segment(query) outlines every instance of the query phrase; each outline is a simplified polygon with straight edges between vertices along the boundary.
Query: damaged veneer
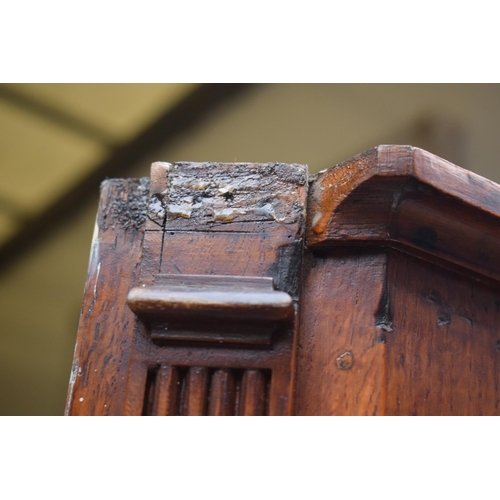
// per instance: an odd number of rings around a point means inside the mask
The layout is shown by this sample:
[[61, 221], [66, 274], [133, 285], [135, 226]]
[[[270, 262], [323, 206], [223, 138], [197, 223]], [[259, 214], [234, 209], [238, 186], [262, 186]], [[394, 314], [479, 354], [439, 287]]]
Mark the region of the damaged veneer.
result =
[[[181, 162], [172, 164], [160, 162], [153, 165], [153, 169], [159, 172], [164, 179], [166, 188], [160, 192], [154, 193], [151, 217], [158, 222], [166, 213], [166, 219], [174, 227], [197, 224], [257, 221], [273, 221], [292, 224], [304, 215], [304, 205], [298, 200], [292, 199], [298, 195], [307, 182], [307, 172], [303, 165], [289, 165], [281, 163], [256, 164], [252, 163], [191, 163]], [[173, 223], [177, 218], [181, 220]]]

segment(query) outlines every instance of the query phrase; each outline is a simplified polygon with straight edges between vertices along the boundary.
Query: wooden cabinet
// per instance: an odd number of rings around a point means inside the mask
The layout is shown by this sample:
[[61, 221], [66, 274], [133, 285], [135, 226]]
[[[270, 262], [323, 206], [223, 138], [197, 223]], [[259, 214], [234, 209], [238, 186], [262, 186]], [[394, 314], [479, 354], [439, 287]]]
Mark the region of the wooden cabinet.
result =
[[308, 179], [307, 166], [280, 164], [154, 163], [148, 180], [107, 180], [103, 184], [68, 395], [67, 415], [500, 415], [500, 186], [422, 150], [408, 146], [379, 146]]

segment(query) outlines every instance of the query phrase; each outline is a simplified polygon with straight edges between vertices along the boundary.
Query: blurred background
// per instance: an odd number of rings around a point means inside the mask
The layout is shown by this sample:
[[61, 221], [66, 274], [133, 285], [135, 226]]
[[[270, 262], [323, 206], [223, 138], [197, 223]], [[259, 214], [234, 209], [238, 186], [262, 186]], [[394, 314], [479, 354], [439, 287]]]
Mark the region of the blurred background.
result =
[[2, 84], [0, 94], [0, 415], [63, 415], [64, 408], [101, 180], [110, 177], [147, 177], [152, 161], [288, 162], [308, 164], [312, 174], [379, 144], [407, 144], [418, 146], [500, 184], [500, 85], [490, 84], [46, 84]]

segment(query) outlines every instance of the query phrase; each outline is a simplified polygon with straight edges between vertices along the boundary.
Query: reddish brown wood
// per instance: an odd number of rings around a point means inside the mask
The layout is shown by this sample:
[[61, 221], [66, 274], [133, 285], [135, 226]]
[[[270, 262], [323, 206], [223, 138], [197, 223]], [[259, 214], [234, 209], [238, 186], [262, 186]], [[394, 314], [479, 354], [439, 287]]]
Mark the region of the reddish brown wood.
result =
[[427, 254], [429, 258], [438, 258], [495, 279], [500, 279], [500, 260], [494, 256], [500, 255], [500, 186], [420, 149], [409, 146], [379, 146], [332, 168], [318, 175], [309, 192], [307, 227], [307, 243], [309, 247], [329, 246], [333, 244], [363, 242], [399, 244]]
[[271, 346], [273, 334], [280, 326], [285, 326], [293, 320], [294, 314], [293, 300], [289, 294], [273, 289], [273, 278], [263, 277], [197, 275], [180, 275], [158, 274], [154, 286], [141, 286], [131, 289], [128, 298], [129, 307], [148, 325], [152, 341], [163, 344], [174, 343], [184, 344], [208, 343], [229, 345], [234, 344], [253, 346]]
[[500, 186], [416, 148], [405, 146], [379, 146], [320, 174], [310, 188], [307, 229], [307, 254], [301, 305], [295, 411], [299, 414], [335, 415], [468, 415], [499, 414], [500, 382], [499, 374], [500, 272]]
[[295, 413], [299, 415], [384, 415], [383, 388], [384, 367], [382, 361], [385, 349], [385, 327], [383, 314], [376, 315], [384, 292], [383, 284], [386, 270], [386, 256], [384, 252], [359, 249], [338, 248], [326, 255], [310, 255], [306, 262], [304, 282], [301, 297], [301, 322], [299, 331], [298, 362], [295, 402]]
[[209, 405], [208, 414], [212, 416], [230, 416], [236, 414], [236, 403], [237, 391], [235, 375], [231, 370], [217, 370], [212, 377], [209, 400]]
[[155, 377], [155, 383], [152, 389], [153, 394], [151, 395], [152, 403], [152, 407], [150, 411], [146, 411], [156, 416], [171, 416], [176, 415], [179, 407], [180, 391], [180, 379], [178, 370], [172, 366], [163, 365], [158, 368], [158, 372], [151, 375]]
[[[119, 413], [129, 415], [181, 415], [290, 414], [292, 405], [294, 353], [293, 349], [298, 322], [297, 309], [300, 264], [303, 248], [302, 238], [307, 186], [307, 170], [305, 166], [280, 164], [229, 164], [157, 163], [152, 165], [149, 197], [141, 199], [142, 207], [147, 201], [146, 223], [141, 227], [144, 235], [136, 250], [142, 250], [139, 260], [140, 276], [134, 283], [127, 282], [131, 310], [126, 310], [135, 320], [128, 323], [127, 337], [130, 343], [130, 356], [127, 360], [127, 378]], [[86, 338], [92, 325], [82, 325], [81, 335]], [[124, 311], [120, 301], [118, 314]]]
[[136, 180], [109, 180], [102, 183], [100, 200], [88, 271], [68, 393], [66, 415], [120, 415], [122, 411], [130, 349], [133, 339], [133, 328], [135, 317], [126, 304], [128, 292], [139, 280], [138, 266], [142, 248], [143, 227], [145, 222], [148, 187], [148, 179]]
[[201, 416], [206, 414], [208, 403], [209, 379], [209, 370], [204, 367], [190, 367], [188, 370], [185, 383], [183, 387], [182, 399], [180, 407], [180, 414], [187, 416]]
[[149, 196], [144, 181], [113, 181], [104, 185], [99, 213], [99, 230], [92, 255], [68, 401], [68, 414], [189, 415], [500, 415], [500, 186], [411, 146], [380, 146], [319, 174], [309, 187], [305, 245], [302, 236], [308, 174], [304, 166], [276, 164], [155, 163], [152, 168]]
[[265, 376], [262, 372], [255, 370], [247, 370], [243, 376], [242, 382], [241, 395], [240, 410], [239, 414], [245, 416], [261, 416], [265, 415], [266, 407], [266, 380]]
[[390, 257], [388, 280], [388, 298], [392, 316], [393, 329], [387, 335], [385, 364], [387, 368], [386, 391], [386, 413], [393, 415], [500, 415], [500, 392], [499, 388], [500, 376], [500, 297], [498, 285], [494, 287], [460, 274], [446, 270], [441, 267], [404, 254], [393, 253]]

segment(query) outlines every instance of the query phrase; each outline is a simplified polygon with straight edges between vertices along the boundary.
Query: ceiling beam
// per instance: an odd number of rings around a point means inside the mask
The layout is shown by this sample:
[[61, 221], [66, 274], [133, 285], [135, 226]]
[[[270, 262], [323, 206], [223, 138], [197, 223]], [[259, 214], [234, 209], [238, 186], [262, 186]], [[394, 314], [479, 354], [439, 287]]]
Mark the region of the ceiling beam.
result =
[[89, 199], [97, 199], [100, 183], [107, 177], [127, 177], [127, 173], [146, 155], [161, 146], [165, 146], [180, 134], [186, 131], [206, 117], [220, 105], [251, 87], [251, 84], [202, 84], [196, 88], [176, 105], [171, 108], [150, 126], [130, 141], [113, 149], [108, 158], [94, 169], [82, 180], [40, 213], [24, 222], [19, 231], [0, 248], [0, 271], [27, 252], [33, 249], [37, 243], [48, 237], [57, 228], [72, 217]]
[[8, 84], [0, 84], [0, 98], [13, 105], [65, 129], [70, 130], [93, 141], [98, 143], [103, 146], [109, 148], [116, 146], [116, 141], [108, 134], [103, 130], [88, 122], [78, 117], [13, 88]]

